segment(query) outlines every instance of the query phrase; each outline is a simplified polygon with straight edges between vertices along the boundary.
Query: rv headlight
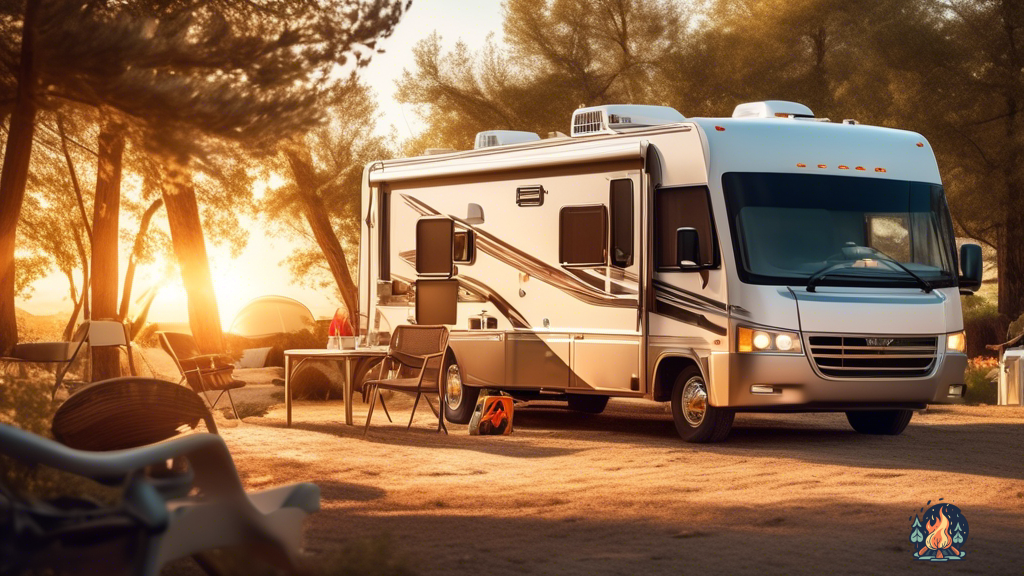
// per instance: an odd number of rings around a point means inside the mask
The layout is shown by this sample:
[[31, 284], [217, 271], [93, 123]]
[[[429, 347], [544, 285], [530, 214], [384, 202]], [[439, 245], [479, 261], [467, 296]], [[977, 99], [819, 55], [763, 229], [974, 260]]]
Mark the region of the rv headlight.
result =
[[801, 354], [800, 338], [798, 333], [773, 330], [756, 329], [740, 326], [737, 330], [737, 352], [755, 352]]
[[966, 336], [964, 331], [953, 333], [947, 335], [947, 352], [953, 352], [964, 353], [966, 349]]

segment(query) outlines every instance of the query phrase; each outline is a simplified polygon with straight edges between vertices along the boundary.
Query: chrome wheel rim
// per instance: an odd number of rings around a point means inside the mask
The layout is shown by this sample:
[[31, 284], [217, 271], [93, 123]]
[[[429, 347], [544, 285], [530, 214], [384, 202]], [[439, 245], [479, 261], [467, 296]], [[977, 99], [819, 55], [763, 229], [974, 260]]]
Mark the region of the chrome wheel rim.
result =
[[462, 402], [463, 394], [463, 390], [459, 368], [454, 364], [448, 367], [446, 378], [446, 402], [448, 407], [452, 410], [457, 410]]
[[703, 422], [707, 409], [707, 394], [704, 383], [700, 378], [694, 377], [689, 380], [684, 387], [681, 401], [683, 417], [690, 426], [697, 427]]

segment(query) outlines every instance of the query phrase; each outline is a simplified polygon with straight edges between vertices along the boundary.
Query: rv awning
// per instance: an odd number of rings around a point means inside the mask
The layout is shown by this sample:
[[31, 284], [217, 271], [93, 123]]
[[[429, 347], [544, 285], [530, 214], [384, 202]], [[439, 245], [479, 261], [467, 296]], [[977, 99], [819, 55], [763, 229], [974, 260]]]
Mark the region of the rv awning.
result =
[[561, 143], [527, 147], [521, 150], [503, 150], [487, 149], [459, 154], [379, 163], [369, 174], [370, 184], [473, 174], [480, 173], [621, 160], [643, 159], [646, 146], [645, 142], [630, 138], [605, 141], [581, 141], [576, 145]]

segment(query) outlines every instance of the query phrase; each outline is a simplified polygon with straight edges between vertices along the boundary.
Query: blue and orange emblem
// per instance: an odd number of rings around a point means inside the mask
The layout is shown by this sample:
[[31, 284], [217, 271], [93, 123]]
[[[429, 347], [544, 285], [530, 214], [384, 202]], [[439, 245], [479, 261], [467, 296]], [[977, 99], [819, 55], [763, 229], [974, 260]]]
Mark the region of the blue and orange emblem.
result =
[[[962, 560], [965, 555], [963, 546], [967, 539], [969, 528], [967, 520], [959, 508], [941, 501], [926, 509], [921, 509], [922, 516], [913, 515], [910, 536], [910, 540], [914, 547], [914, 556], [919, 560], [939, 562]], [[926, 505], [931, 505], [931, 500]]]

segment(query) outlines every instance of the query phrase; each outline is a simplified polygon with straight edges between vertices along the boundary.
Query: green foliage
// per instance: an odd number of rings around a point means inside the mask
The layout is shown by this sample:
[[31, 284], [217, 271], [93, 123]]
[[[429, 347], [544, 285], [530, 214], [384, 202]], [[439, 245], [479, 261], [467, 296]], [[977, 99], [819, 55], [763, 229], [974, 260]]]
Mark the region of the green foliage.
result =
[[15, 262], [15, 296], [19, 298], [26, 299], [30, 298], [34, 290], [32, 284], [46, 275], [50, 271], [51, 261], [47, 255], [43, 254], [35, 254], [25, 257], [16, 257]]
[[[235, 404], [235, 410], [237, 411], [239, 418], [243, 420], [252, 417], [264, 417], [269, 411], [269, 405], [251, 402], [239, 402]], [[229, 408], [225, 408], [221, 410], [225, 418], [234, 419], [234, 412]]]
[[282, 154], [266, 165], [287, 178], [283, 186], [268, 189], [258, 207], [274, 230], [301, 243], [286, 261], [291, 275], [304, 284], [317, 289], [333, 288], [338, 294], [338, 286], [331, 275], [322, 249], [318, 244], [307, 221], [306, 211], [309, 207], [302, 199], [302, 192], [310, 193], [327, 208], [333, 230], [341, 245], [350, 271], [357, 269], [363, 167], [370, 162], [392, 156], [392, 150], [386, 138], [373, 132], [379, 121], [380, 114], [372, 92], [365, 85], [352, 81], [336, 89], [332, 94], [326, 114], [328, 122], [290, 145], [308, 149], [314, 183], [312, 190], [302, 190], [292, 168]]
[[663, 0], [510, 0], [504, 5], [506, 47], [490, 41], [476, 52], [460, 41], [450, 53], [442, 53], [440, 37], [435, 34], [421, 41], [414, 50], [416, 66], [413, 71], [406, 70], [398, 84], [397, 100], [415, 105], [429, 126], [422, 136], [407, 144], [406, 152], [417, 155], [426, 147], [470, 148], [474, 133], [488, 129], [528, 130], [543, 134], [567, 129], [571, 112], [581, 104], [590, 105], [615, 102], [666, 103], [665, 75], [660, 72], [685, 36], [688, 18], [676, 3]]
[[965, 321], [972, 320], [980, 320], [998, 317], [999, 313], [996, 304], [981, 298], [970, 296], [963, 296], [961, 301], [963, 316]]
[[992, 405], [997, 404], [998, 398], [998, 383], [997, 379], [989, 378], [993, 371], [992, 366], [970, 366], [965, 374], [965, 383], [967, 387], [965, 395], [965, 402], [969, 404], [988, 404]]
[[[53, 382], [53, 375], [47, 371], [28, 366], [23, 376], [14, 377], [7, 373], [0, 373], [0, 423], [11, 425], [42, 436], [49, 437], [52, 418], [57, 406], [50, 400], [50, 393]], [[113, 492], [85, 479], [41, 466], [31, 466], [5, 456], [0, 456], [0, 481], [17, 493], [44, 498], [53, 498], [64, 495], [89, 496], [105, 501], [114, 497]]]
[[961, 298], [965, 331], [967, 335], [967, 352], [970, 357], [983, 356], [995, 356], [996, 352], [985, 347], [988, 345], [995, 345], [1006, 341], [1006, 322], [1000, 314], [996, 305], [980, 297], [974, 296], [966, 296]]

